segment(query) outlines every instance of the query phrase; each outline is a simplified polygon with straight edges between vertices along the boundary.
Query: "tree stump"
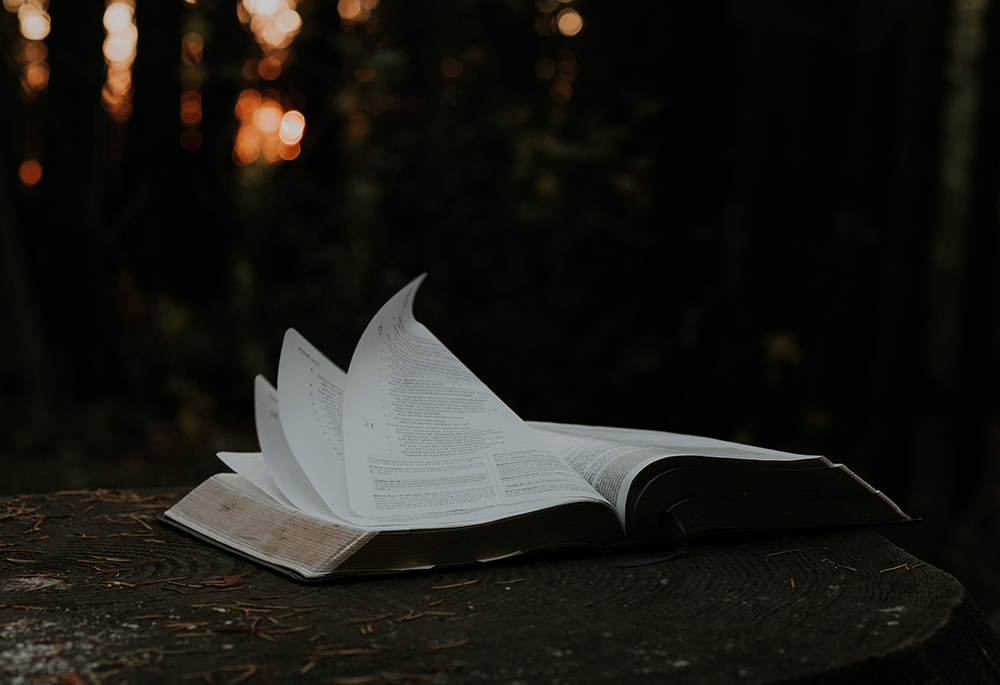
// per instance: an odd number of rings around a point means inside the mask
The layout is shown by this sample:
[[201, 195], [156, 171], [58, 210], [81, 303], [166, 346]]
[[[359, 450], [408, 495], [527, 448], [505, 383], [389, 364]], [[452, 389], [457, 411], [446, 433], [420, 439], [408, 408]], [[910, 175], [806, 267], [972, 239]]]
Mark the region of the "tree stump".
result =
[[195, 539], [155, 520], [186, 488], [169, 491], [82, 491], [0, 498], [0, 680], [6, 683], [224, 682], [233, 683], [308, 681], [343, 683], [420, 682], [584, 683], [601, 681], [695, 683], [901, 683], [994, 682], [1000, 679], [1000, 642], [959, 581], [903, 551], [873, 531], [861, 529], [731, 537], [693, 542], [683, 556], [663, 563], [624, 569], [617, 564], [641, 556], [548, 555], [472, 567], [321, 584], [303, 584]]

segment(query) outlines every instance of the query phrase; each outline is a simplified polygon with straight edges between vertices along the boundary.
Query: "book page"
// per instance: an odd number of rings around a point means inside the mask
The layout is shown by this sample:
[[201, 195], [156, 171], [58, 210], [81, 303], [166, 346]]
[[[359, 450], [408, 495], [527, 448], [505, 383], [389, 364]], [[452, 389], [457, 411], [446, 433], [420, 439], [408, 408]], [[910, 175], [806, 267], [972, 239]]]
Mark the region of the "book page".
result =
[[620, 518], [624, 524], [627, 496], [635, 478], [649, 463], [672, 456], [704, 456], [717, 458], [771, 461], [793, 461], [822, 459], [815, 456], [796, 454], [703, 437], [657, 431], [537, 422], [526, 422], [551, 450], [561, 456], [605, 497], [616, 506]]
[[306, 484], [316, 492], [329, 510], [342, 519], [357, 522], [358, 518], [350, 506], [344, 460], [343, 437], [343, 402], [346, 374], [293, 328], [285, 333], [280, 357], [277, 395], [280, 415], [280, 426], [292, 457], [305, 477]]
[[438, 523], [452, 516], [481, 521], [573, 500], [603, 500], [586, 481], [563, 460], [551, 453], [526, 425], [424, 326], [413, 318], [412, 302], [423, 276], [400, 291], [379, 312], [365, 330], [350, 365], [344, 407], [344, 440], [352, 510], [367, 516], [407, 516], [414, 520], [431, 513]]
[[286, 507], [294, 508], [295, 506], [286, 498], [269, 473], [262, 453], [252, 453], [220, 452], [216, 456], [237, 474], [244, 478], [265, 493]]
[[[265, 465], [271, 477], [285, 497], [297, 508], [305, 513], [324, 518], [335, 517], [334, 513], [315, 489], [293, 453], [286, 439], [281, 420], [278, 392], [263, 376], [258, 375], [255, 379], [255, 419], [257, 434]], [[241, 473], [245, 477], [259, 487], [257, 482]]]

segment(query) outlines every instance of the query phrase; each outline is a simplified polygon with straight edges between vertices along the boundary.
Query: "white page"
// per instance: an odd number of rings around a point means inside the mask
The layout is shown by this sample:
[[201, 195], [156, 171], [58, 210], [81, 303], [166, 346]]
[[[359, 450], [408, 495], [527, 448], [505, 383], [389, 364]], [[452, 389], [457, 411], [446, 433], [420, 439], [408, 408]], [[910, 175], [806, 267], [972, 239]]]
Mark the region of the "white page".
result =
[[[368, 529], [410, 529], [416, 526], [437, 527], [456, 526], [483, 518], [482, 507], [471, 507], [461, 511], [449, 511], [447, 515], [428, 513], [416, 520], [411, 516], [395, 514], [369, 517], [360, 516], [350, 508], [342, 438], [343, 372], [298, 332], [290, 328], [285, 337], [279, 368], [279, 389], [271, 392], [261, 398], [259, 406], [265, 407], [264, 397], [269, 397], [272, 404], [266, 414], [260, 417], [259, 426], [268, 426], [267, 416], [275, 417], [280, 414], [280, 422], [270, 425], [266, 434], [272, 441], [271, 448], [265, 455], [281, 455], [276, 470], [284, 476], [284, 488], [294, 492], [306, 511]], [[301, 453], [307, 462], [311, 461], [317, 478], [326, 478], [326, 491], [333, 506], [327, 506], [297, 459]], [[287, 435], [292, 435], [292, 443], [288, 443]]]
[[350, 507], [343, 448], [343, 401], [346, 374], [294, 329], [288, 329], [284, 338], [279, 362], [278, 395], [282, 427], [287, 444], [308, 480], [329, 509], [339, 517], [357, 524], [364, 523]]
[[821, 457], [783, 452], [704, 437], [658, 431], [538, 422], [526, 422], [550, 449], [561, 456], [605, 497], [616, 505], [620, 519], [624, 522], [627, 496], [635, 478], [641, 470], [653, 461], [670, 456], [705, 456], [718, 458], [769, 461], [795, 461], [820, 459]]
[[430, 331], [412, 317], [412, 303], [422, 276], [395, 295], [372, 320], [362, 336], [350, 365], [344, 408], [344, 441], [352, 510], [366, 516], [408, 516], [415, 519], [434, 513], [437, 525], [450, 516], [488, 520], [569, 500], [605, 500], [561, 459], [552, 454], [525, 424], [451, 353]]
[[291, 508], [296, 508], [284, 495], [271, 476], [264, 461], [263, 453], [249, 453], [219, 452], [217, 455], [219, 459], [236, 473], [244, 478], [271, 497], [282, 504]]
[[[258, 438], [267, 470], [279, 489], [290, 502], [301, 511], [318, 517], [330, 519], [334, 518], [333, 513], [316, 491], [289, 447], [283, 429], [277, 392], [263, 376], [258, 375], [255, 379], [255, 415]], [[246, 478], [260, 487], [254, 480]]]

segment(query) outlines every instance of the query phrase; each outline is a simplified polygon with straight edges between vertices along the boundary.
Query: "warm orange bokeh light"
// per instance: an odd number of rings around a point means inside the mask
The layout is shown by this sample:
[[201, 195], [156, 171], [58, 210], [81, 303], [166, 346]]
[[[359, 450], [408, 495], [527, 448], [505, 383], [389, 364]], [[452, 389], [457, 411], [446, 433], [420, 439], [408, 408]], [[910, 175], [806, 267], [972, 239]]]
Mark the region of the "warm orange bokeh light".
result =
[[342, 19], [347, 22], [353, 22], [358, 18], [362, 11], [360, 0], [339, 0], [338, 5], [338, 12]]
[[38, 62], [46, 60], [48, 55], [48, 49], [44, 42], [40, 41], [30, 41], [25, 44], [23, 53], [26, 60], [30, 62]]
[[297, 145], [302, 138], [305, 127], [305, 117], [299, 112], [294, 110], [290, 110], [283, 115], [279, 130], [279, 138], [281, 142], [287, 145]]
[[187, 34], [182, 38], [181, 47], [181, 58], [183, 63], [188, 66], [192, 66], [200, 63], [203, 57], [204, 45], [204, 39], [200, 34], [192, 32]]
[[127, 30], [132, 23], [134, 12], [132, 6], [120, 1], [109, 4], [106, 9], [103, 19], [103, 23], [107, 31], [112, 34]]
[[556, 24], [561, 34], [568, 36], [575, 36], [582, 30], [584, 23], [580, 14], [575, 9], [567, 8], [559, 12], [556, 19]]
[[233, 159], [237, 164], [245, 165], [257, 162], [270, 163], [292, 160], [300, 154], [300, 144], [305, 128], [305, 116], [295, 109], [285, 111], [280, 101], [268, 96], [275, 91], [266, 91], [267, 95], [262, 95], [254, 89], [247, 89], [240, 94], [234, 110], [241, 123], [234, 140]]
[[233, 158], [238, 164], [245, 165], [254, 162], [260, 155], [260, 139], [259, 132], [251, 125], [246, 122], [244, 122], [237, 131], [235, 138], [233, 150]]
[[279, 147], [279, 154], [282, 160], [289, 161], [294, 159], [300, 154], [300, 147], [297, 143], [292, 145], [283, 144]]
[[[279, 87], [270, 87], [266, 89], [247, 88], [242, 91], [235, 105], [235, 112], [240, 124], [234, 137], [232, 153], [233, 160], [240, 165], [259, 163], [269, 164], [293, 159], [300, 154], [299, 144], [305, 128], [305, 118], [299, 111], [285, 108], [297, 99], [283, 95]], [[250, 29], [263, 53], [262, 57], [249, 59], [244, 63], [243, 75], [248, 83], [279, 80], [292, 57], [291, 45], [302, 26], [302, 16], [295, 10], [299, 0], [238, 0], [237, 11], [240, 21]], [[358, 12], [376, 5], [379, 0], [358, 0]], [[342, 17], [346, 0], [337, 5]]]
[[42, 165], [36, 160], [30, 159], [24, 161], [20, 166], [18, 172], [18, 177], [22, 184], [26, 186], [34, 186], [41, 180], [42, 174]]
[[202, 143], [202, 134], [197, 130], [203, 119], [201, 86], [205, 73], [200, 67], [205, 52], [205, 39], [200, 22], [194, 19], [194, 15], [188, 15], [180, 42], [180, 58], [182, 65], [180, 72], [181, 90], [179, 108], [179, 118], [182, 125], [179, 141], [181, 148], [191, 152], [200, 148]]
[[200, 90], [194, 86], [186, 86], [180, 95], [180, 119], [185, 128], [181, 134], [180, 142], [183, 148], [192, 151], [200, 147], [202, 141], [201, 134], [197, 131], [197, 127], [202, 121], [202, 98]]
[[240, 19], [244, 24], [248, 24], [257, 42], [266, 54], [286, 48], [292, 43], [302, 24], [301, 17], [295, 9], [298, 0], [241, 0], [237, 8]]
[[281, 74], [282, 70], [282, 64], [280, 60], [273, 56], [266, 56], [257, 63], [257, 72], [262, 79], [275, 81]]
[[277, 133], [280, 128], [283, 112], [279, 104], [271, 100], [265, 100], [253, 115], [252, 119], [253, 125], [263, 133]]
[[246, 89], [240, 93], [235, 109], [236, 116], [242, 121], [247, 121], [252, 118], [253, 114], [259, 106], [261, 101], [261, 96], [259, 92], [253, 89]]
[[48, 36], [50, 29], [50, 21], [48, 17], [41, 14], [31, 14], [21, 24], [21, 32], [24, 37], [30, 40], [41, 40]]
[[104, 43], [104, 53], [105, 57], [109, 63], [117, 65], [129, 65], [134, 61], [137, 38], [137, 32], [134, 27], [112, 34]]
[[48, 0], [3, 0], [3, 5], [6, 10], [17, 15], [18, 29], [22, 38], [14, 43], [13, 56], [20, 71], [21, 95], [27, 101], [33, 101], [49, 83], [49, 67], [46, 62], [48, 50], [43, 41], [50, 33], [51, 21], [47, 12]]
[[180, 113], [180, 120], [186, 125], [191, 126], [195, 126], [200, 123], [202, 116], [201, 103], [198, 101], [190, 100], [181, 104]]
[[337, 8], [342, 21], [346, 24], [356, 24], [365, 22], [370, 17], [371, 11], [375, 9], [379, 4], [379, 0], [339, 0]]
[[284, 34], [293, 36], [301, 29], [302, 23], [301, 16], [293, 9], [289, 7], [275, 17], [275, 29], [279, 32]]
[[17, 6], [16, 11], [19, 23], [19, 29], [24, 38], [36, 41], [44, 39], [50, 33], [50, 18], [46, 10], [47, 3], [37, 0], [25, 0]]
[[132, 114], [132, 89], [131, 68], [136, 56], [138, 33], [135, 23], [134, 0], [114, 0], [107, 5], [103, 20], [107, 35], [103, 48], [107, 69], [107, 79], [102, 94], [102, 103], [113, 119], [119, 122], [126, 121]]
[[47, 86], [49, 79], [49, 68], [46, 62], [31, 62], [24, 68], [23, 77], [23, 83], [26, 90], [33, 91], [41, 91]]

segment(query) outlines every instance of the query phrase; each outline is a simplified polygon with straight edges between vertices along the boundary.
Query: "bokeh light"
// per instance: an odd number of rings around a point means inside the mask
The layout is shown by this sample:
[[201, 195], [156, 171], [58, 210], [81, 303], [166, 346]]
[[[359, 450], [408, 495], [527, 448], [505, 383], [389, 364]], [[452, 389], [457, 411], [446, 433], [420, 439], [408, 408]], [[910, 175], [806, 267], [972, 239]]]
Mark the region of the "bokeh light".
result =
[[103, 23], [108, 33], [113, 34], [125, 31], [132, 23], [134, 13], [133, 7], [126, 3], [121, 1], [109, 4], [106, 9], [103, 19]]
[[47, 86], [49, 78], [49, 70], [48, 65], [44, 62], [31, 62], [24, 67], [23, 74], [23, 84], [26, 90], [37, 91], [41, 91]]
[[285, 113], [282, 118], [279, 129], [279, 139], [287, 145], [295, 145], [299, 143], [303, 136], [305, 128], [305, 117], [298, 111], [292, 110]]
[[248, 89], [241, 92], [237, 101], [235, 112], [239, 120], [245, 121], [251, 118], [254, 112], [260, 104], [261, 100], [261, 96], [259, 92], [253, 89]]
[[234, 112], [241, 123], [234, 138], [233, 159], [238, 165], [248, 165], [256, 162], [266, 164], [291, 160], [298, 156], [306, 124], [305, 117], [300, 111], [291, 108], [286, 111], [273, 90], [264, 95], [254, 89], [246, 89], [239, 95]]
[[297, 0], [241, 0], [237, 7], [238, 16], [243, 24], [248, 26], [265, 55], [274, 55], [278, 51], [290, 46], [302, 25], [301, 17], [296, 10]]
[[17, 15], [19, 36], [13, 47], [12, 55], [20, 72], [21, 95], [24, 100], [31, 102], [48, 86], [50, 68], [46, 62], [48, 50], [43, 41], [49, 34], [51, 27], [51, 21], [47, 12], [48, 0], [3, 0], [4, 8]]
[[237, 11], [240, 20], [252, 33], [263, 54], [246, 60], [243, 67], [243, 75], [248, 87], [242, 91], [235, 104], [235, 113], [240, 123], [234, 138], [232, 154], [233, 160], [241, 166], [255, 163], [268, 164], [294, 159], [300, 152], [299, 144], [305, 127], [305, 117], [291, 107], [277, 84], [261, 90], [260, 81], [274, 82], [281, 78], [292, 57], [291, 45], [302, 27], [302, 18], [296, 9], [298, 0], [238, 0]]
[[280, 104], [273, 100], [269, 99], [265, 99], [254, 113], [252, 117], [253, 125], [262, 132], [269, 134], [278, 132], [283, 114]]
[[18, 177], [22, 184], [29, 187], [38, 184], [42, 177], [42, 165], [37, 160], [29, 159], [21, 163], [18, 170]]
[[196, 126], [200, 123], [202, 116], [201, 97], [201, 93], [193, 88], [189, 88], [182, 91], [180, 109], [180, 116], [182, 123], [188, 126]]
[[206, 28], [198, 12], [186, 12], [184, 19], [183, 33], [180, 43], [180, 86], [179, 117], [182, 128], [179, 139], [182, 148], [189, 151], [195, 151], [201, 147], [203, 139], [198, 129], [203, 119], [202, 100], [202, 83], [206, 73], [201, 64], [204, 56]]
[[132, 113], [132, 98], [133, 92], [131, 70], [137, 52], [138, 32], [135, 22], [134, 0], [113, 0], [107, 4], [103, 20], [107, 35], [103, 48], [107, 74], [106, 81], [102, 94], [102, 104], [114, 121], [121, 122], [128, 120]]
[[22, 4], [17, 11], [20, 32], [27, 40], [41, 40], [48, 36], [50, 29], [50, 19], [40, 0], [31, 0]]
[[370, 17], [372, 11], [379, 5], [379, 0], [339, 0], [337, 7], [339, 16], [344, 24], [348, 26], [366, 22]]
[[282, 72], [282, 61], [273, 55], [268, 55], [257, 62], [257, 72], [261, 79], [272, 81], [278, 79]]
[[184, 65], [189, 66], [193, 66], [199, 64], [202, 60], [204, 48], [204, 38], [199, 34], [195, 32], [190, 32], [183, 36], [181, 44], [181, 58]]
[[[574, 90], [572, 83], [579, 77], [580, 66], [573, 51], [568, 49], [562, 49], [557, 52], [554, 59], [543, 57], [535, 61], [535, 76], [542, 81], [548, 81], [548, 94], [551, 100], [558, 104], [564, 104], [572, 98]], [[539, 13], [535, 22], [535, 32], [541, 36], [561, 36], [572, 37], [578, 35], [584, 28], [585, 24], [583, 18], [575, 8], [568, 6], [574, 0], [536, 0], [535, 6]]]
[[566, 36], [575, 36], [583, 29], [584, 25], [582, 16], [574, 8], [565, 8], [558, 13], [556, 20], [556, 25], [560, 33]]

